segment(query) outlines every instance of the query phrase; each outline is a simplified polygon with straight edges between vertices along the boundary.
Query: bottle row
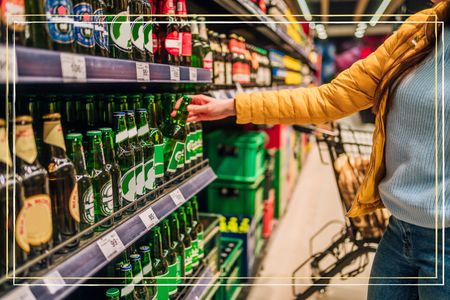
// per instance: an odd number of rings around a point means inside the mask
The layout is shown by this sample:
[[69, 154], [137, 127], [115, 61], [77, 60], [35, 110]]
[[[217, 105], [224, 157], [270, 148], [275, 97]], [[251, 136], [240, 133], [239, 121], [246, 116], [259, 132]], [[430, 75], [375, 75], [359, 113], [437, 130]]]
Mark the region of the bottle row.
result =
[[[7, 228], [1, 232], [8, 235], [8, 249], [2, 246], [2, 263], [9, 261], [9, 266], [2, 266], [1, 271], [12, 268], [13, 262], [18, 267], [28, 260], [41, 254], [57, 245], [66, 243], [58, 252], [64, 253], [72, 251], [79, 245], [80, 232], [84, 231], [82, 238], [88, 238], [93, 235], [92, 227], [96, 231], [104, 231], [120, 220], [122, 212], [132, 214], [139, 206], [155, 199], [157, 191], [162, 192], [162, 187], [166, 188], [183, 180], [181, 174], [189, 175], [203, 158], [201, 124], [186, 123], [187, 115], [186, 107], [192, 100], [184, 95], [175, 117], [169, 116], [177, 98], [172, 94], [164, 94], [164, 107], [170, 107], [163, 112], [164, 121], [159, 121], [158, 109], [161, 104], [155, 101], [155, 95], [144, 95], [145, 103], [134, 100], [139, 97], [116, 96], [96, 104], [108, 106], [106, 117], [113, 124], [100, 122], [95, 116], [93, 96], [81, 96], [78, 101], [65, 96], [64, 101], [36, 101], [36, 97], [28, 97], [29, 111], [36, 119], [28, 115], [15, 117], [14, 130], [8, 130], [15, 133], [14, 172], [8, 144], [7, 125], [4, 119], [0, 120], [0, 202], [9, 209], [0, 211]], [[52, 262], [50, 257], [28, 272], [32, 272], [49, 266]], [[47, 112], [41, 119], [39, 115], [45, 102]], [[73, 123], [69, 117], [83, 117]], [[62, 99], [52, 95], [50, 99]], [[63, 121], [58, 110], [63, 112]], [[15, 246], [15, 260], [12, 259]], [[134, 108], [129, 111], [128, 104]], [[134, 101], [127, 102], [128, 97]]]

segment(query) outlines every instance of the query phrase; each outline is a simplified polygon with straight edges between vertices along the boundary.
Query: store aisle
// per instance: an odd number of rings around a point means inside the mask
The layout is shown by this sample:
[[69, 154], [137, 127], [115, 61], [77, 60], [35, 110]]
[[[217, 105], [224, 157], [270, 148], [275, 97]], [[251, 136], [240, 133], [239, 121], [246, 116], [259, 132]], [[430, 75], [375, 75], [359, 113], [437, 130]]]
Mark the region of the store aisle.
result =
[[[309, 257], [309, 239], [321, 227], [327, 222], [335, 219], [340, 221], [344, 220], [343, 214], [333, 173], [330, 165], [323, 165], [320, 161], [318, 150], [315, 146], [306, 161], [293, 196], [289, 204], [285, 215], [279, 223], [266, 250], [266, 257], [255, 284], [272, 284], [278, 286], [253, 286], [247, 299], [253, 300], [268, 299], [292, 299], [291, 275], [293, 270]], [[333, 279], [331, 284], [337, 284], [341, 286], [329, 286], [325, 295], [316, 294], [309, 299], [331, 299], [335, 300], [344, 299], [349, 300], [366, 298], [367, 290], [367, 277], [370, 273], [370, 263], [365, 272], [356, 277], [345, 280]], [[327, 229], [315, 240], [313, 251], [321, 251], [331, 243], [331, 239], [340, 230], [340, 225], [334, 224]], [[296, 276], [311, 276], [310, 268], [306, 267], [304, 272]], [[296, 283], [308, 284], [311, 280], [305, 279], [300, 280]], [[306, 287], [297, 287], [302, 290]], [[372, 254], [370, 260], [374, 259]]]

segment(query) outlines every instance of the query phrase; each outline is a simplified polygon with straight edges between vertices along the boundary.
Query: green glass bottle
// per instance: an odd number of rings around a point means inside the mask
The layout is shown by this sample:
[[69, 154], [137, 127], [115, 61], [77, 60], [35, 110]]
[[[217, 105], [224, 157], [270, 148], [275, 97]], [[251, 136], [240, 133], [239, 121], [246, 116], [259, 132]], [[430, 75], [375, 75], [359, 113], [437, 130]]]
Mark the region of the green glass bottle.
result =
[[176, 103], [177, 99], [176, 94], [170, 93], [166, 93], [164, 94], [163, 94], [161, 99], [162, 105], [162, 117], [163, 117], [161, 129], [164, 135], [165, 136], [166, 136], [170, 127], [173, 121], [171, 114]]
[[127, 59], [131, 59], [132, 48], [131, 37], [131, 29], [128, 8], [128, 0], [111, 0], [108, 6], [107, 20], [109, 24], [109, 43], [110, 57], [114, 58]]
[[192, 207], [190, 202], [186, 202], [184, 206], [185, 207], [186, 217], [186, 225], [188, 228], [189, 233], [192, 241], [192, 265], [194, 270], [198, 268], [199, 264], [199, 259], [198, 254], [199, 250], [198, 243], [198, 237], [194, 222], [193, 212]]
[[[123, 207], [122, 194], [121, 180], [122, 174], [118, 163], [117, 162], [114, 147], [114, 134], [111, 128], [104, 127], [99, 129], [102, 134], [102, 141], [104, 148], [104, 154], [105, 158], [106, 168], [110, 173], [112, 178], [113, 196], [113, 200], [114, 212], [118, 211]], [[116, 221], [121, 219], [121, 214], [115, 214], [114, 220]]]
[[118, 288], [111, 288], [106, 291], [106, 299], [109, 300], [120, 300], [120, 292]]
[[158, 295], [158, 300], [165, 300], [169, 299], [169, 293], [168, 282], [167, 278], [169, 275], [168, 263], [163, 254], [162, 241], [161, 230], [159, 226], [157, 226], [152, 229], [152, 237], [150, 246], [153, 250], [153, 264], [154, 274], [156, 279]]
[[203, 161], [203, 134], [202, 123], [200, 122], [195, 122], [196, 130], [197, 128], [196, 135], [196, 144], [195, 148], [196, 160], [197, 164]]
[[[137, 130], [134, 113], [133, 111], [128, 110], [126, 113], [126, 122], [128, 133], [128, 138], [131, 145], [134, 151], [135, 157], [135, 164], [136, 196], [136, 200], [144, 196], [145, 194], [145, 187], [144, 164], [144, 156], [143, 147], [137, 135]], [[141, 200], [137, 205], [142, 205], [145, 203]]]
[[192, 47], [191, 66], [194, 67], [199, 68], [203, 68], [203, 57], [204, 59], [203, 47], [199, 34], [199, 30], [197, 21], [194, 18], [191, 22], [192, 42]]
[[[69, 159], [74, 163], [78, 188], [78, 193], [80, 217], [80, 229], [82, 231], [91, 226], [95, 223], [94, 202], [94, 193], [92, 184], [92, 180], [87, 171], [86, 162], [82, 143], [83, 139], [82, 135], [79, 133], [73, 133], [66, 135], [67, 152]], [[92, 236], [93, 230], [89, 230], [84, 236], [86, 238]]]
[[135, 163], [135, 154], [128, 137], [128, 132], [126, 124], [125, 113], [123, 112], [114, 112], [114, 125], [116, 158], [121, 172], [122, 204], [131, 206], [127, 208], [127, 213], [130, 213], [136, 210], [136, 205], [130, 205], [132, 203], [136, 204], [135, 202], [136, 198], [136, 194]]
[[139, 247], [139, 252], [141, 256], [143, 275], [143, 282], [147, 287], [149, 294], [149, 299], [153, 300], [157, 298], [157, 291], [156, 280], [154, 276], [151, 256], [150, 251], [150, 247], [145, 245]]
[[144, 300], [150, 300], [150, 294], [147, 288], [143, 283], [143, 274], [142, 269], [141, 258], [140, 254], [136, 253], [132, 253], [129, 258], [132, 266], [133, 272], [133, 282], [135, 285], [134, 291], [134, 295], [135, 299]]
[[102, 126], [109, 127], [113, 127], [114, 125], [114, 119], [115, 105], [115, 98], [114, 94], [109, 94], [104, 97], [102, 105], [102, 110], [100, 111], [101, 119]]
[[144, 4], [143, 0], [130, 0], [128, 5], [130, 14], [131, 30], [132, 54], [133, 60], [138, 61], [142, 61], [142, 62], [146, 61], [146, 52], [144, 46], [144, 19], [143, 15], [144, 9]]
[[193, 260], [192, 253], [192, 242], [190, 234], [189, 228], [187, 225], [187, 219], [184, 207], [180, 207], [179, 210], [179, 219], [181, 236], [185, 249], [185, 276], [187, 277], [192, 275], [193, 273], [192, 258]]
[[159, 93], [155, 93], [157, 94], [154, 94], [155, 99], [156, 111], [156, 118], [158, 126], [161, 130], [162, 132], [163, 122], [164, 124], [163, 107], [163, 95]]
[[193, 214], [193, 217], [195, 225], [195, 229], [197, 233], [198, 241], [198, 256], [200, 260], [204, 258], [204, 227], [202, 223], [200, 221], [199, 211], [198, 202], [197, 196], [194, 196], [192, 202], [191, 202]]
[[173, 245], [171, 235], [169, 221], [167, 218], [162, 221], [162, 240], [164, 255], [168, 263], [168, 268], [169, 272], [168, 279], [170, 280], [169, 293], [169, 298], [174, 299], [178, 291], [177, 280], [180, 276], [177, 271], [178, 271], [178, 258]]
[[129, 96], [128, 97], [128, 109], [134, 111], [138, 110], [136, 109], [144, 108], [142, 102], [142, 95], [140, 94], [133, 94]]
[[128, 97], [125, 95], [117, 95], [115, 98], [115, 107], [114, 111], [117, 112], [124, 112], [128, 110], [129, 110], [128, 105], [128, 100], [127, 102]]
[[185, 275], [185, 249], [182, 238], [180, 232], [180, 226], [178, 218], [178, 212], [173, 212], [170, 216], [169, 220], [170, 224], [171, 238], [174, 249], [177, 256], [177, 283], [178, 285], [183, 283], [183, 279]]
[[[136, 119], [138, 131], [138, 137], [141, 143], [143, 149], [144, 155], [144, 160], [145, 162], [144, 167], [145, 195], [155, 189], [155, 180], [154, 157], [154, 146], [149, 127], [148, 117], [147, 114], [147, 110], [142, 108], [136, 110]], [[153, 199], [156, 197], [153, 195]]]
[[[100, 131], [87, 131], [87, 172], [91, 175], [94, 191], [94, 196], [95, 222], [99, 222], [106, 217], [110, 216], [114, 211], [112, 180], [110, 172], [106, 168]], [[113, 220], [109, 219], [108, 221], [96, 227], [96, 231], [104, 231], [112, 225]]]
[[144, 46], [146, 54], [147, 62], [151, 62], [152, 64], [154, 61], [153, 46], [153, 25], [151, 14], [152, 16], [152, 9], [153, 1], [145, 0], [143, 0], [144, 8], [143, 12], [144, 24], [143, 28], [144, 40]]
[[94, 99], [94, 95], [84, 95], [81, 97], [80, 106], [81, 104], [81, 109], [77, 111], [80, 115], [80, 121], [78, 125], [81, 132], [86, 132], [92, 130], [96, 130], [96, 113]]
[[127, 262], [126, 262], [121, 265], [120, 271], [121, 271], [120, 277], [121, 277], [123, 281], [122, 282], [123, 285], [121, 289], [120, 298], [122, 300], [136, 300], [134, 295], [135, 293], [134, 283], [133, 278], [133, 272], [131, 264]]

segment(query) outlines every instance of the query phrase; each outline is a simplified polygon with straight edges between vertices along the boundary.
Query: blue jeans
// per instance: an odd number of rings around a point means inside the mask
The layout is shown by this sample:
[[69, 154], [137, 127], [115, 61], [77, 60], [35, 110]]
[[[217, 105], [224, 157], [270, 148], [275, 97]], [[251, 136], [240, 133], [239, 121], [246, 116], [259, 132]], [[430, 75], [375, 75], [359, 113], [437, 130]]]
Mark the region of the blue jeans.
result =
[[[438, 230], [437, 246], [438, 250], [436, 258], [436, 230], [414, 225], [401, 221], [391, 216], [388, 227], [378, 247], [372, 268], [368, 296], [368, 300], [412, 300], [416, 299], [427, 300], [437, 300], [450, 299], [450, 228]], [[414, 277], [405, 279], [396, 278], [388, 279], [375, 277]], [[442, 253], [442, 236], [445, 232], [444, 253]], [[445, 261], [444, 279], [442, 273], [443, 261]], [[424, 277], [438, 277], [436, 278], [422, 278]], [[443, 287], [443, 278], [446, 282]]]

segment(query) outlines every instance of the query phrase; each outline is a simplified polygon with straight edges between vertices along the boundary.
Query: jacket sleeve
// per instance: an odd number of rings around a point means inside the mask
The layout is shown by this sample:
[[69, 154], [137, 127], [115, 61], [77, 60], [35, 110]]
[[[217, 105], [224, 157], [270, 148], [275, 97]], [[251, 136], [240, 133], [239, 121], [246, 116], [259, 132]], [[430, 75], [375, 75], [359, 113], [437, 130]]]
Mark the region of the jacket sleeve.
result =
[[242, 93], [236, 96], [236, 103], [237, 123], [243, 124], [247, 123], [264, 124], [292, 124], [321, 123], [341, 118], [372, 106], [376, 88], [384, 74], [386, 65], [391, 59], [391, 55], [398, 43], [398, 31], [390, 37], [374, 52], [364, 59], [356, 62], [348, 69], [342, 72], [330, 83], [318, 87], [264, 92]]

